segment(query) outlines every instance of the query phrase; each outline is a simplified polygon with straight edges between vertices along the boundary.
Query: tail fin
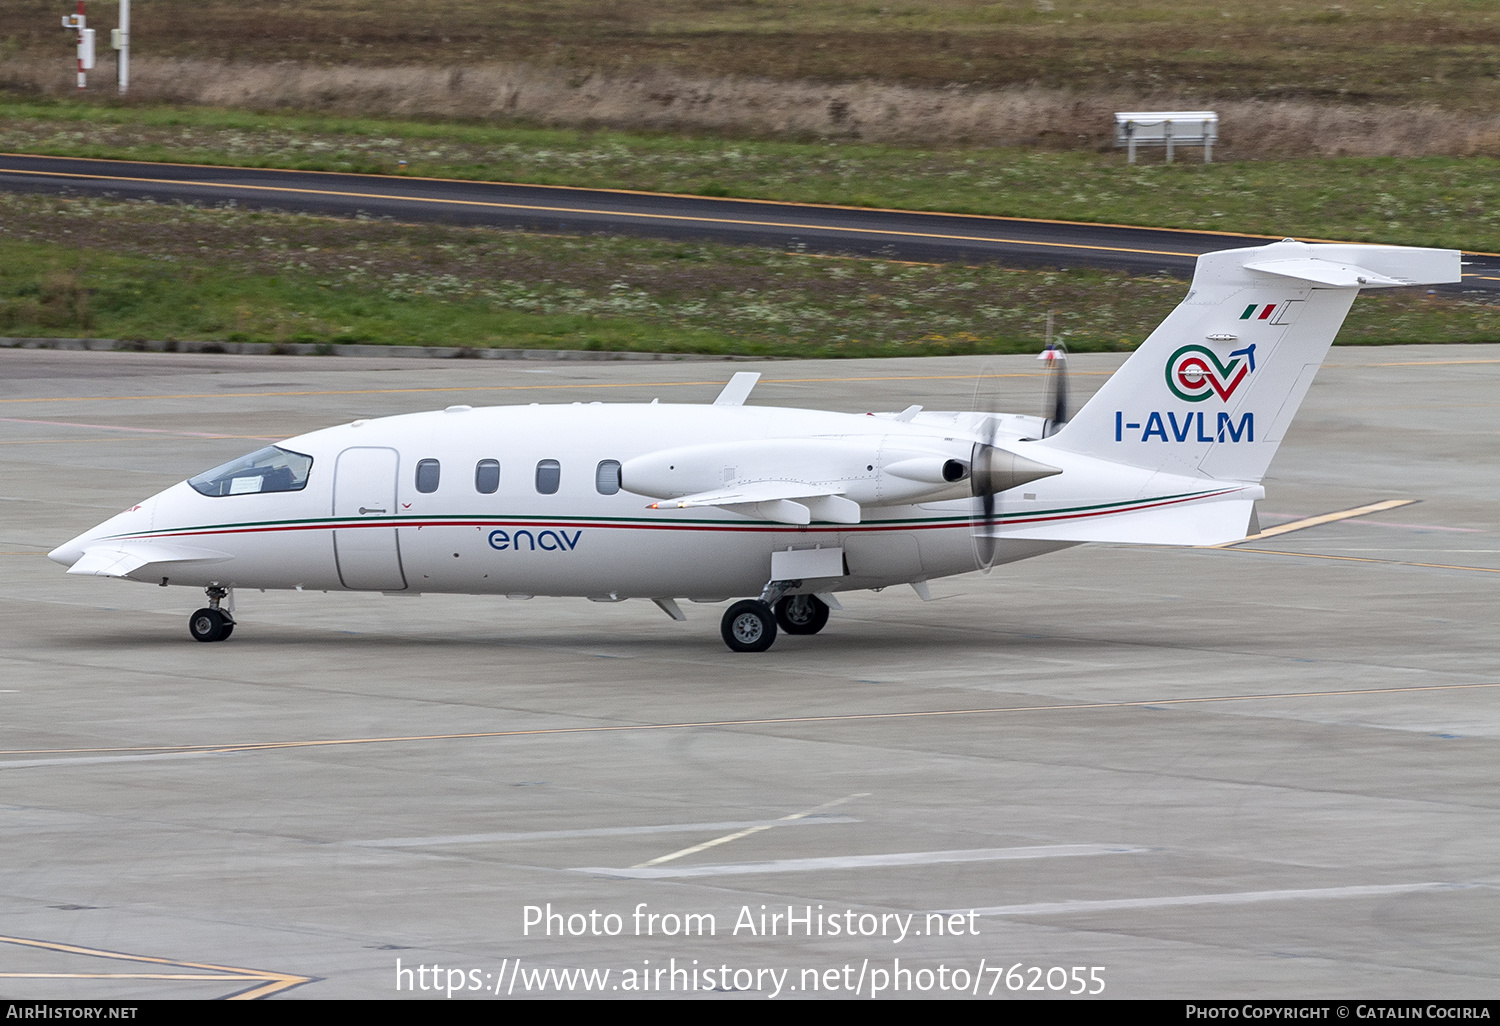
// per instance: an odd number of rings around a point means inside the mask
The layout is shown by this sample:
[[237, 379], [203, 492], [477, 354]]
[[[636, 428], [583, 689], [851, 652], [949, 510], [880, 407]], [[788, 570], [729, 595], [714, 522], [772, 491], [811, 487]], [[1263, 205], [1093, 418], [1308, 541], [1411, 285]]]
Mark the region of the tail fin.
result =
[[1139, 467], [1187, 475], [1255, 482], [1261, 479], [1360, 288], [1371, 288], [1459, 282], [1459, 251], [1345, 244], [1306, 244], [1288, 240], [1263, 246], [1200, 255], [1189, 294], [1062, 430], [1038, 443]]

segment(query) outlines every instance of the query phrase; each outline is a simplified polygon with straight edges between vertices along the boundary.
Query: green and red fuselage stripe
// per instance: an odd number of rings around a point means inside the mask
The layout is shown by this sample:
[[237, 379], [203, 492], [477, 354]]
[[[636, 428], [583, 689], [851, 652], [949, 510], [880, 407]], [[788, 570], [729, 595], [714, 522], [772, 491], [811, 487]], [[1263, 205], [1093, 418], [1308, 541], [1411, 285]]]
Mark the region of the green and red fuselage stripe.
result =
[[[127, 533], [111, 537], [120, 540], [170, 539], [196, 536], [393, 527], [537, 527], [560, 526], [624, 530], [713, 531], [744, 532], [784, 532], [790, 529], [839, 533], [967, 528], [973, 524], [973, 515], [883, 520], [857, 524], [818, 523], [804, 527], [779, 523], [740, 523], [711, 520], [664, 520], [620, 517], [488, 515], [478, 516], [456, 514], [366, 517], [326, 517], [223, 524]], [[1041, 524], [1136, 512], [1200, 500], [1220, 498], [1242, 490], [1235, 487], [1154, 498], [1050, 510], [1037, 513], [1003, 512], [996, 514], [996, 522], [1008, 525]]]

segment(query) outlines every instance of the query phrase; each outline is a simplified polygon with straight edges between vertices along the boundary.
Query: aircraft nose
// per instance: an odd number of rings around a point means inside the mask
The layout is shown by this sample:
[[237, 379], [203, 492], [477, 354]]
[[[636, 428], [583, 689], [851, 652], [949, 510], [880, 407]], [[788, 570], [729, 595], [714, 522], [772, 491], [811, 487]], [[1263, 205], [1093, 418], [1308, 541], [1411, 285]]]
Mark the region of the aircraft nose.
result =
[[90, 546], [103, 539], [124, 531], [136, 531], [150, 525], [159, 496], [153, 496], [106, 520], [54, 549], [48, 553], [48, 558], [55, 562], [70, 567], [78, 562]]

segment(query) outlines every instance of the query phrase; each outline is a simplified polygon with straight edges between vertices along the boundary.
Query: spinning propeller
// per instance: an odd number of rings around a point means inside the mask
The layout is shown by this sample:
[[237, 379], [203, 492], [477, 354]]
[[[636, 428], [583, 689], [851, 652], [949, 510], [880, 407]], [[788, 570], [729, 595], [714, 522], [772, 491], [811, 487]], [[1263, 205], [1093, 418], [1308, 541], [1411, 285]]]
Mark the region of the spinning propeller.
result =
[[1044, 419], [1042, 437], [1049, 437], [1064, 427], [1068, 420], [1068, 398], [1066, 362], [1067, 358], [1066, 348], [1062, 344], [1049, 342], [1037, 359], [1047, 362], [1048, 369], [1047, 399], [1043, 414]]
[[[974, 445], [971, 458], [970, 475], [973, 494], [980, 499], [981, 511], [973, 527], [978, 559], [982, 568], [988, 570], [993, 563], [997, 549], [995, 533], [999, 518], [998, 494], [1023, 484], [1059, 473], [1059, 469], [1026, 458], [997, 446], [999, 419], [992, 408], [982, 427], [982, 440]], [[1061, 429], [1067, 423], [1066, 351], [1064, 347], [1051, 341], [1052, 314], [1048, 312], [1048, 344], [1038, 358], [1049, 363], [1048, 400], [1043, 422], [1042, 437], [1046, 437]], [[976, 407], [979, 388], [976, 384]]]

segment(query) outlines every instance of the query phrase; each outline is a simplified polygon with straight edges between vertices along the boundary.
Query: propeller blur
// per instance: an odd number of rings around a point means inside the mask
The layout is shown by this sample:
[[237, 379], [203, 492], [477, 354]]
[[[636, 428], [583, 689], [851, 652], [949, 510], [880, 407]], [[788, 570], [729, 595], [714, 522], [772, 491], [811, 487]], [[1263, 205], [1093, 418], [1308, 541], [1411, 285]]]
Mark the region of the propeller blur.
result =
[[1188, 296], [1075, 415], [1068, 416], [1064, 350], [1048, 347], [1052, 394], [1044, 415], [908, 409], [868, 415], [745, 406], [758, 374], [736, 374], [713, 405], [605, 404], [471, 408], [362, 420], [287, 439], [175, 485], [56, 548], [49, 556], [73, 574], [204, 589], [209, 603], [188, 618], [191, 637], [209, 643], [233, 634], [235, 588], [572, 596], [602, 601], [648, 598], [675, 620], [685, 618], [677, 601], [733, 602], [720, 622], [723, 640], [735, 652], [765, 651], [779, 633], [814, 634], [825, 627], [840, 592], [908, 584], [925, 596], [927, 582], [1092, 541], [1205, 546], [1246, 536], [1266, 469], [1359, 289], [1459, 281], [1457, 251], [1287, 242], [1202, 255]]

